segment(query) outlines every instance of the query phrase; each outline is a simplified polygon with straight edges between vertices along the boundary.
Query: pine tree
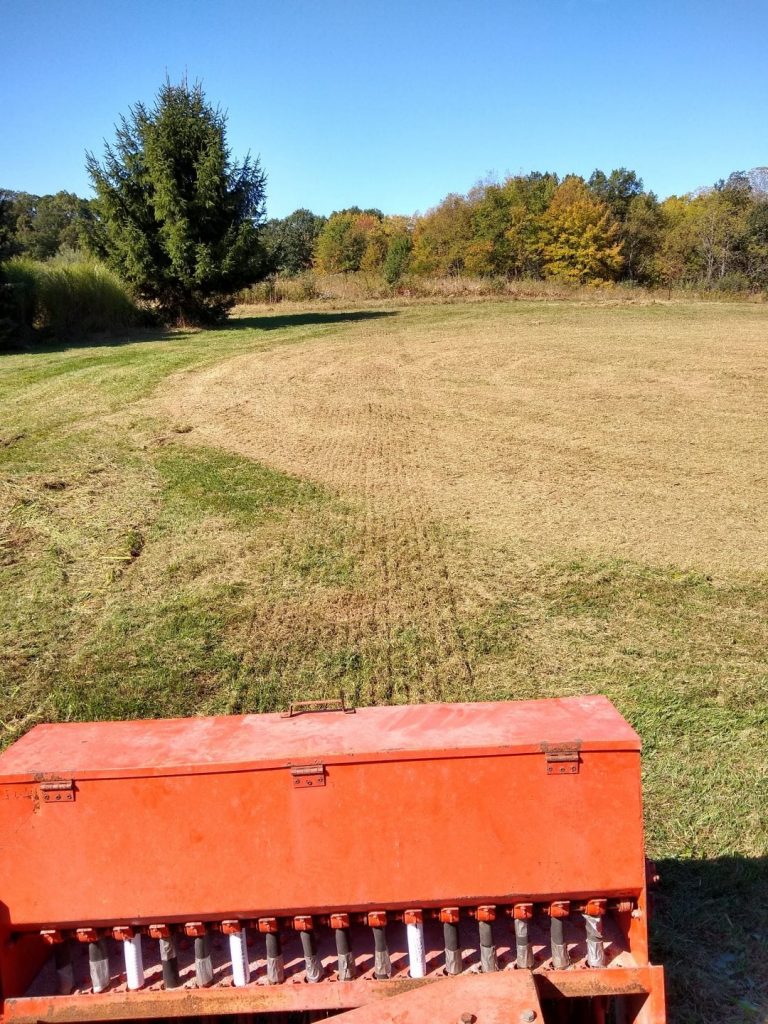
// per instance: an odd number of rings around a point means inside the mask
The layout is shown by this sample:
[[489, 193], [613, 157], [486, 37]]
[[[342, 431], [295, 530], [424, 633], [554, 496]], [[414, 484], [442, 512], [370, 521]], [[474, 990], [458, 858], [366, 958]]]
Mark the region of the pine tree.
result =
[[257, 231], [263, 217], [266, 177], [257, 160], [234, 164], [226, 140], [226, 116], [207, 102], [200, 83], [190, 87], [184, 79], [178, 86], [165, 82], [151, 109], [139, 102], [118, 123], [114, 145], [107, 145], [102, 164], [89, 152], [86, 164], [96, 192], [95, 210], [98, 222], [92, 247], [133, 287], [138, 296], [154, 304], [165, 322], [184, 324], [216, 322], [224, 317], [234, 290], [259, 278], [264, 270], [264, 259]]

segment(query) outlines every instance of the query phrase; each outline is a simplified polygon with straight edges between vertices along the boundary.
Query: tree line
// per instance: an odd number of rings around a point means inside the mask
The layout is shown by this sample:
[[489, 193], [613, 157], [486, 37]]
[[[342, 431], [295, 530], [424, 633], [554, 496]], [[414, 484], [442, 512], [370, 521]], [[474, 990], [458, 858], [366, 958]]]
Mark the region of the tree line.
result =
[[633, 169], [596, 170], [590, 177], [539, 172], [480, 182], [465, 195], [452, 194], [421, 216], [385, 216], [380, 210], [351, 207], [324, 217], [302, 208], [283, 218], [265, 219], [266, 176], [257, 159], [234, 160], [227, 143], [225, 114], [206, 99], [200, 84], [164, 82], [151, 107], [138, 102], [116, 125], [114, 142], [106, 145], [101, 160], [89, 152], [86, 164], [95, 195], [89, 200], [65, 191], [43, 196], [0, 189], [0, 305], [19, 300], [25, 271], [14, 258], [64, 262], [96, 257], [124, 283], [131, 295], [165, 323], [205, 323], [222, 319], [238, 290], [271, 275], [297, 275], [312, 269], [323, 274], [376, 273], [395, 286], [409, 276], [467, 275], [500, 279], [545, 279], [582, 284], [623, 281], [650, 286], [692, 286], [738, 292], [768, 289], [768, 167], [733, 173], [709, 188], [659, 201]]
[[[768, 289], [768, 168], [733, 173], [710, 188], [660, 201], [633, 171], [621, 167], [608, 173], [597, 170], [588, 178], [535, 172], [477, 185], [466, 195], [452, 194], [422, 216], [386, 216], [378, 209], [349, 208], [325, 217], [302, 208], [285, 217], [267, 220], [260, 228], [261, 255], [250, 254], [241, 277], [244, 284], [270, 273], [296, 275], [312, 268], [322, 273], [377, 272], [394, 285], [408, 274], [489, 276], [557, 280], [578, 283], [625, 281], [652, 286], [691, 286], [736, 291]], [[98, 203], [66, 192], [41, 197], [0, 189], [0, 259], [21, 253], [40, 260], [80, 250], [98, 251]]]
[[265, 224], [263, 236], [273, 270], [292, 275], [311, 268], [327, 273], [379, 271], [393, 284], [407, 274], [491, 276], [512, 279], [550, 279], [581, 284], [622, 280], [648, 286], [691, 286], [734, 291], [768, 289], [768, 168], [733, 173], [710, 188], [662, 201], [645, 187], [635, 171], [619, 168], [607, 173], [597, 169], [588, 179], [537, 172], [479, 184], [466, 195], [451, 194], [427, 213], [410, 218], [384, 215], [377, 209], [349, 208], [323, 219], [304, 209]]

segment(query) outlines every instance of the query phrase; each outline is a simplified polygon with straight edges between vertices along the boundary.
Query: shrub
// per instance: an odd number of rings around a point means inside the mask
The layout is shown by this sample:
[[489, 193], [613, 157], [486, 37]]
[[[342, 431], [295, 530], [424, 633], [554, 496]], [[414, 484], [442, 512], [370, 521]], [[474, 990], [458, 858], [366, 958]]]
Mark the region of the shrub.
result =
[[403, 276], [409, 268], [413, 246], [410, 236], [406, 234], [393, 236], [390, 242], [383, 268], [383, 275], [388, 284], [393, 285], [399, 283]]
[[68, 336], [119, 330], [139, 323], [142, 315], [126, 287], [115, 274], [96, 261], [42, 263], [21, 258], [10, 261], [4, 268], [6, 281], [20, 298], [24, 319], [19, 323], [35, 327], [50, 334]]
[[314, 275], [310, 271], [300, 275], [284, 277], [275, 276], [244, 289], [237, 294], [237, 301], [242, 304], [265, 304], [274, 305], [283, 301], [294, 302], [312, 301], [321, 297]]
[[14, 342], [25, 340], [31, 334], [35, 313], [35, 283], [34, 276], [28, 268], [15, 261], [11, 266], [0, 267], [0, 346], [5, 347]]

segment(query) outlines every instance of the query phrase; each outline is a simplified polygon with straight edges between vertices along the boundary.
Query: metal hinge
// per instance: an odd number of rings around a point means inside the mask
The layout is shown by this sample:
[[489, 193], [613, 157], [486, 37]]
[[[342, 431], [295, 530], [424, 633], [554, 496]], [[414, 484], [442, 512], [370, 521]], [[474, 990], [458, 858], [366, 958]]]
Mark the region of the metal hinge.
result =
[[39, 788], [43, 802], [54, 803], [73, 802], [75, 799], [75, 785], [73, 780], [48, 780], [39, 782]]
[[575, 740], [570, 742], [553, 744], [542, 742], [541, 749], [545, 754], [547, 775], [579, 774], [581, 740]]
[[321, 764], [301, 766], [292, 766], [290, 770], [293, 778], [293, 784], [294, 788], [314, 788], [326, 786], [325, 766]]

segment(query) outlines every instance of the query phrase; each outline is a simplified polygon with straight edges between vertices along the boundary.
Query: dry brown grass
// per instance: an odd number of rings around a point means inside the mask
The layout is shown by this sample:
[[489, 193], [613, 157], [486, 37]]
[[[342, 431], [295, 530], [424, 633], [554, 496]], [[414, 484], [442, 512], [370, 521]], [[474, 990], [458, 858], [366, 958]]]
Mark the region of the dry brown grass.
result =
[[536, 314], [487, 309], [425, 324], [422, 319], [368, 322], [351, 337], [323, 338], [300, 347], [243, 356], [171, 385], [161, 408], [195, 427], [195, 438], [262, 461], [364, 502], [370, 512], [416, 523], [438, 519], [468, 529], [477, 542], [512, 546], [536, 559], [566, 551], [718, 571], [746, 571], [768, 563], [768, 359], [765, 315], [744, 307], [670, 307], [604, 308], [568, 306]]

